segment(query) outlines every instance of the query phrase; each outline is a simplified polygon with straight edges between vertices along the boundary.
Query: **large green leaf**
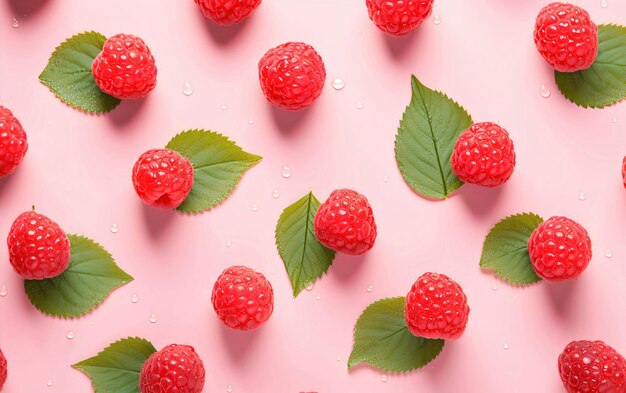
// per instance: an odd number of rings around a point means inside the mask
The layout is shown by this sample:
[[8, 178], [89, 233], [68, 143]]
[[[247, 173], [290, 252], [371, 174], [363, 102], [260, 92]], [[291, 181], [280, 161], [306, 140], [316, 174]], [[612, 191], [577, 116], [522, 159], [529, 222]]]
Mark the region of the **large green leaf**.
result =
[[73, 36], [58, 46], [51, 56], [46, 67], [39, 77], [40, 81], [51, 89], [56, 96], [67, 104], [87, 112], [96, 113], [109, 112], [119, 104], [120, 100], [101, 91], [94, 79], [91, 69], [92, 62], [101, 51], [107, 38], [99, 33], [91, 31]]
[[70, 242], [71, 259], [67, 270], [59, 276], [53, 278], [41, 280], [25, 280], [25, 287], [27, 295], [33, 305], [45, 314], [66, 318], [78, 317], [90, 312], [103, 302], [106, 297], [115, 289], [133, 280], [134, 279], [118, 267], [109, 253], [99, 244], [85, 237], [76, 235], [68, 235]]
[[101, 352], [96, 356], [73, 365], [74, 368], [86, 374], [92, 381], [93, 388], [96, 393], [139, 393], [139, 380], [141, 368], [145, 362], [156, 350], [152, 344], [147, 340], [135, 337], [131, 337], [115, 342]]
[[480, 264], [481, 268], [492, 271], [498, 276], [509, 283], [520, 285], [535, 283], [542, 280], [534, 271], [528, 251], [528, 241], [532, 233], [544, 219], [534, 213], [524, 213], [507, 217], [499, 222], [491, 229], [484, 242]]
[[556, 82], [559, 89], [566, 98], [576, 104], [583, 107], [600, 108], [617, 103], [626, 98], [626, 27], [612, 24], [598, 26], [599, 45], [598, 54], [592, 66], [586, 70], [570, 73], [566, 73], [555, 71]]
[[443, 349], [444, 339], [429, 339], [417, 337], [410, 333], [406, 324], [404, 315], [405, 297], [395, 297], [380, 300], [368, 306], [359, 318], [355, 326], [354, 335], [354, 346], [348, 362], [348, 369], [363, 363], [367, 363], [385, 371], [401, 372], [413, 370], [424, 366], [437, 357]]
[[450, 159], [455, 144], [460, 134], [472, 124], [472, 119], [465, 109], [442, 93], [428, 88], [421, 83], [416, 77], [412, 75], [412, 98], [403, 115], [395, 142], [395, 151], [397, 164], [407, 184], [415, 191], [427, 197], [438, 199], [444, 199], [464, 183], [456, 177], [451, 168]]
[[190, 160], [194, 169], [194, 182], [191, 190], [185, 201], [176, 209], [186, 213], [197, 213], [212, 208], [220, 203], [229, 196], [246, 170], [253, 166], [261, 160], [259, 156], [245, 152], [237, 145], [226, 137], [216, 132], [195, 129], [182, 132], [171, 139], [166, 148], [176, 151]]
[[279, 253], [284, 263], [292, 285], [294, 298], [298, 295], [306, 286], [322, 276], [327, 271], [335, 256], [335, 251], [327, 248], [318, 241], [314, 232], [314, 219], [320, 204], [311, 191], [309, 193], [285, 209], [279, 218], [276, 229], [276, 242]]

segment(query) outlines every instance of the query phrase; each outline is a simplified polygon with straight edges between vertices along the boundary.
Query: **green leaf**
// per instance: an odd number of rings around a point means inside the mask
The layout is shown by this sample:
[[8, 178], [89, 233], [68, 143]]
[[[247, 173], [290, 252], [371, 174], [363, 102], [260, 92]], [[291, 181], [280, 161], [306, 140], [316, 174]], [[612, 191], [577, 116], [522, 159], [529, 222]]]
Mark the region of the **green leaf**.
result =
[[96, 356], [71, 366], [85, 374], [91, 379], [95, 393], [139, 393], [139, 380], [141, 368], [145, 362], [156, 350], [150, 342], [144, 339], [135, 337], [131, 337], [117, 341], [112, 344], [101, 352]]
[[75, 35], [58, 46], [52, 54], [46, 67], [39, 77], [40, 81], [49, 88], [61, 100], [71, 106], [90, 113], [102, 113], [112, 111], [121, 101], [101, 91], [94, 79], [91, 69], [92, 62], [101, 51], [106, 40], [105, 36], [96, 32], [90, 31]]
[[502, 279], [512, 284], [521, 285], [535, 283], [542, 279], [536, 275], [529, 256], [528, 249], [528, 241], [532, 233], [544, 219], [534, 213], [524, 213], [507, 217], [499, 222], [491, 229], [484, 242], [480, 265], [483, 269], [492, 271]]
[[409, 186], [416, 192], [430, 198], [439, 199], [444, 199], [464, 183], [456, 177], [451, 168], [450, 159], [454, 146], [460, 134], [472, 124], [472, 119], [465, 109], [442, 93], [428, 88], [421, 83], [416, 77], [412, 75], [412, 98], [402, 117], [395, 142], [395, 153], [397, 163], [402, 175]]
[[413, 370], [425, 366], [439, 355], [444, 345], [444, 340], [438, 339], [428, 339], [415, 336], [408, 331], [404, 316], [405, 298], [401, 297], [382, 299], [368, 306], [359, 318], [356, 324], [354, 334], [354, 346], [348, 362], [348, 369], [363, 363], [367, 363], [385, 371], [401, 372]]
[[244, 151], [237, 145], [226, 137], [216, 132], [195, 129], [182, 132], [171, 139], [166, 148], [176, 151], [190, 160], [194, 168], [194, 182], [187, 199], [176, 209], [182, 212], [189, 213], [197, 213], [211, 208], [219, 204], [230, 195], [245, 171], [259, 162], [261, 157]]
[[25, 280], [25, 287], [28, 298], [35, 307], [46, 314], [66, 318], [79, 317], [91, 311], [101, 304], [108, 295], [115, 289], [133, 280], [133, 278], [120, 269], [115, 263], [111, 255], [99, 244], [85, 237], [76, 235], [68, 235], [70, 242], [71, 259], [67, 270], [59, 276], [53, 278], [41, 280]]
[[314, 232], [314, 219], [320, 204], [311, 191], [309, 193], [285, 209], [279, 218], [276, 229], [276, 242], [279, 253], [284, 263], [292, 285], [294, 298], [298, 295], [306, 286], [322, 276], [328, 269], [332, 263], [336, 252], [327, 248], [318, 241]]
[[559, 89], [566, 98], [577, 105], [587, 108], [600, 108], [620, 102], [626, 97], [626, 27], [612, 24], [598, 25], [599, 45], [597, 57], [592, 66], [588, 69], [571, 73], [566, 73], [555, 71], [556, 82]]

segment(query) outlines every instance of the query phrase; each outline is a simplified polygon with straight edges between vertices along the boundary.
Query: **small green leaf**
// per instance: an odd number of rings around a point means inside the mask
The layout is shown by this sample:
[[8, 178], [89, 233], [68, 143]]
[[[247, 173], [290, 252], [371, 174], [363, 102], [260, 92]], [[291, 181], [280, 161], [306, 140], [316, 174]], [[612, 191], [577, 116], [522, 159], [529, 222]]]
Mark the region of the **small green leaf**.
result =
[[197, 213], [212, 208], [220, 203], [229, 196], [246, 170], [258, 163], [261, 157], [244, 151], [237, 145], [226, 137], [216, 132], [195, 129], [182, 132], [177, 135], [167, 144], [166, 148], [176, 151], [190, 160], [194, 168], [194, 183], [186, 200], [176, 209], [182, 212], [189, 213]]
[[92, 62], [101, 51], [106, 40], [106, 37], [96, 32], [91, 31], [78, 34], [70, 38], [57, 47], [51, 56], [46, 67], [39, 77], [40, 81], [45, 85], [60, 99], [69, 105], [81, 110], [92, 113], [102, 113], [112, 111], [121, 101], [101, 91], [94, 79], [91, 69]]
[[156, 350], [150, 342], [144, 339], [135, 337], [131, 337], [117, 341], [112, 344], [101, 352], [96, 356], [71, 366], [87, 375], [91, 380], [95, 393], [140, 393], [139, 386], [139, 380], [141, 368], [145, 362]]
[[450, 161], [454, 146], [460, 134], [472, 124], [472, 119], [465, 109], [442, 93], [428, 88], [421, 83], [416, 77], [412, 75], [412, 98], [402, 117], [395, 142], [395, 152], [397, 164], [407, 184], [416, 192], [430, 198], [439, 199], [444, 199], [464, 183], [452, 172]]
[[332, 263], [336, 252], [327, 248], [318, 241], [314, 232], [314, 219], [320, 204], [311, 191], [309, 193], [285, 209], [279, 218], [276, 229], [276, 242], [279, 253], [284, 263], [292, 285], [294, 298], [298, 295], [306, 286], [322, 276], [328, 269]]
[[484, 242], [480, 264], [481, 268], [492, 271], [498, 276], [511, 284], [522, 285], [534, 283], [542, 280], [535, 272], [528, 253], [528, 241], [532, 233], [544, 219], [533, 213], [524, 213], [507, 217], [499, 222], [491, 229]]
[[85, 237], [76, 235], [69, 235], [71, 256], [69, 266], [61, 275], [53, 278], [41, 280], [25, 280], [25, 287], [28, 298], [35, 307], [46, 314], [64, 318], [79, 317], [91, 311], [101, 304], [108, 295], [115, 289], [133, 280], [133, 278], [120, 269], [115, 263], [111, 255], [99, 244]]
[[349, 369], [363, 363], [367, 363], [385, 371], [401, 372], [413, 370], [424, 366], [437, 357], [443, 349], [444, 340], [438, 339], [428, 339], [415, 336], [408, 331], [404, 316], [405, 298], [401, 297], [382, 299], [368, 306], [359, 318], [356, 324], [354, 334], [354, 346], [348, 362]]
[[559, 89], [566, 98], [577, 105], [587, 108], [600, 108], [620, 102], [626, 97], [626, 27], [612, 24], [598, 25], [599, 46], [598, 54], [592, 66], [588, 69], [571, 73], [566, 73], [555, 71], [556, 82]]

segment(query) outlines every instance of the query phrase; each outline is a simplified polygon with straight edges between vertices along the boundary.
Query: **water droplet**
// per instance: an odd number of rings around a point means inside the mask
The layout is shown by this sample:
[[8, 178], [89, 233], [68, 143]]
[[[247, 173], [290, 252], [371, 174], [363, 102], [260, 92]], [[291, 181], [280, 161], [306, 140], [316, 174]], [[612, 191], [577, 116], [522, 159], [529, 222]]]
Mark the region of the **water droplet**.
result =
[[71, 340], [75, 338], [75, 332], [70, 330], [70, 331], [67, 332], [66, 337], [69, 340]]
[[440, 15], [436, 12], [434, 12], [433, 15], [432, 20], [433, 24], [437, 25], [441, 24], [441, 19]]
[[383, 182], [387, 183], [389, 180], [388, 176], [384, 176], [383, 178]]
[[182, 91], [185, 96], [189, 96], [193, 94], [194, 90], [192, 84], [188, 82], [185, 82], [183, 86], [183, 87]]
[[317, 300], [321, 300], [321, 295], [319, 294], [317, 295], [316, 295], [315, 299]]
[[6, 285], [2, 285], [2, 287], [0, 289], [0, 297], [6, 297], [8, 295], [8, 291]]
[[119, 226], [116, 224], [111, 224], [110, 228], [110, 232], [116, 234], [114, 233], [118, 233], [119, 229]]
[[580, 192], [582, 193], [579, 193], [578, 199], [581, 201], [585, 201], [587, 197], [585, 193], [584, 192]]
[[309, 283], [305, 288], [305, 290], [310, 291], [312, 291], [314, 288], [314, 283]]
[[232, 242], [228, 241], [226, 243], [226, 247], [230, 247], [229, 248], [232, 246]]
[[364, 105], [362, 101], [358, 101], [356, 104], [356, 108], [360, 110], [362, 110], [364, 107]]
[[511, 347], [510, 346], [508, 342], [504, 342], [503, 347], [506, 351], [507, 350]]
[[221, 110], [226, 110], [228, 107], [226, 103], [225, 102], [221, 102], [220, 107]]
[[274, 199], [278, 199], [280, 196], [279, 190], [275, 189], [274, 191], [273, 189], [272, 196]]
[[[613, 253], [611, 249], [606, 249], [605, 253], [604, 254], [606, 258], [611, 258], [613, 257]], [[0, 294], [1, 296], [1, 292]]]
[[582, 360], [584, 364], [588, 364], [587, 365], [591, 363], [591, 359], [587, 357], [584, 357]]
[[139, 300], [139, 298], [137, 294], [132, 294], [131, 298], [131, 302], [133, 303], [137, 303]]
[[341, 357], [339, 356], [337, 356], [336, 359], [337, 362], [340, 362], [341, 361]]
[[288, 166], [283, 166], [281, 172], [281, 176], [284, 178], [290, 178], [292, 175], [292, 169]]
[[607, 8], [608, 6], [608, 0], [601, 0], [600, 5], [601, 8]]
[[150, 319], [149, 317], [149, 322], [154, 324], [155, 323], [159, 320], [158, 319], [156, 315], [155, 314], [151, 314]]
[[226, 390], [226, 392], [231, 393], [233, 392], [233, 386], [231, 385], [227, 385]]
[[336, 90], [342, 90], [345, 86], [345, 82], [341, 79], [336, 79], [332, 81], [332, 87]]
[[248, 124], [251, 125], [255, 123], [255, 119], [251, 116], [248, 120]]
[[270, 272], [271, 275], [274, 275], [275, 274], [275, 270], [273, 269], [271, 269]]
[[498, 289], [498, 286], [494, 284], [492, 287], [492, 288], [494, 291]]
[[381, 374], [380, 380], [383, 382], [387, 382], [388, 380], [388, 376], [384, 374], [382, 376]]
[[20, 24], [19, 20], [17, 18], [13, 17], [11, 22], [11, 26], [14, 28], [19, 28]]
[[50, 378], [46, 383], [46, 384], [48, 387], [52, 387], [53, 386], [53, 382]]
[[540, 95], [544, 98], [547, 98], [551, 96], [551, 92], [545, 85], [541, 85]]
[[374, 292], [373, 291], [373, 285], [370, 284], [367, 288], [368, 289], [366, 289], [368, 293]]
[[255, 212], [257, 212], [259, 208], [257, 204], [254, 204], [252, 207], [252, 211]]
[[518, 296], [516, 295], [515, 296], [514, 294], [513, 299], [515, 302], [518, 298]]
[[611, 119], [613, 120], [611, 120], [613, 124], [617, 124], [618, 123], [618, 119], [615, 117], [613, 118]]

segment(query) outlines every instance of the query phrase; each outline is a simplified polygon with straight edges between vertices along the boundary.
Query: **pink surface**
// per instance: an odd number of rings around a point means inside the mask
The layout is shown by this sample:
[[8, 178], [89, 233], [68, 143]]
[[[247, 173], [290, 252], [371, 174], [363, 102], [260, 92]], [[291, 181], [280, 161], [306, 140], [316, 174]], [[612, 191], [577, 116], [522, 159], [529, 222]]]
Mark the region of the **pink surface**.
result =
[[[16, 174], [0, 182], [0, 235], [7, 233], [14, 217], [34, 204], [69, 232], [87, 235], [103, 244], [135, 281], [116, 291], [97, 311], [81, 319], [64, 321], [43, 316], [26, 300], [21, 281], [8, 264], [6, 247], [0, 247], [0, 286], [6, 285], [9, 295], [0, 298], [0, 344], [11, 366], [5, 393], [91, 392], [88, 378], [68, 366], [95, 354], [114, 340], [133, 335], [145, 337], [160, 348], [170, 343], [191, 343], [201, 353], [207, 369], [206, 392], [232, 391], [247, 393], [316, 391], [321, 392], [563, 392], [555, 367], [559, 352], [572, 339], [602, 339], [626, 354], [626, 288], [623, 284], [626, 271], [626, 193], [619, 177], [626, 144], [626, 103], [601, 110], [584, 110], [566, 101], [556, 90], [551, 72], [535, 50], [531, 35], [534, 17], [547, 0], [441, 0], [436, 10], [442, 21], [437, 26], [431, 17], [416, 33], [404, 38], [388, 38], [369, 21], [363, 0], [266, 0], [249, 21], [232, 29], [208, 26], [192, 1], [114, 0], [102, 3], [80, 0], [2, 0], [0, 7], [0, 103], [12, 109], [28, 132], [30, 151]], [[394, 161], [393, 142], [400, 116], [410, 98], [410, 73], [415, 73], [426, 85], [444, 91], [464, 105], [477, 121], [496, 121], [509, 130], [516, 145], [519, 163], [509, 184], [494, 191], [466, 185], [446, 202], [428, 202], [404, 184]], [[441, 356], [424, 369], [380, 381], [382, 373], [364, 366], [347, 373], [345, 364], [351, 349], [353, 324], [366, 305], [379, 298], [406, 294], [414, 280], [425, 271], [445, 272], [463, 285], [471, 305], [470, 324], [461, 340], [447, 344]], [[264, 156], [263, 161], [247, 173], [234, 194], [219, 207], [196, 217], [144, 207], [133, 192], [129, 174], [136, 157], [149, 148], [163, 146], [177, 131], [202, 127], [227, 134], [248, 151]], [[157, 89], [143, 102], [125, 102], [108, 116], [90, 116], [66, 107], [36, 80], [53, 49], [66, 38], [87, 29], [107, 34], [132, 33], [143, 37], [156, 57], [159, 74]], [[327, 275], [295, 300], [274, 243], [274, 227], [281, 210], [311, 189], [323, 200], [335, 187], [353, 187], [370, 198], [379, 227], [379, 238], [373, 250], [361, 258], [339, 256]], [[590, 231], [595, 255], [586, 273], [577, 281], [561, 284], [542, 283], [523, 289], [513, 288], [480, 271], [478, 265], [482, 243], [490, 227], [506, 215], [531, 210], [546, 217], [561, 214], [577, 219]], [[327, 62], [328, 82], [320, 100], [310, 109], [297, 115], [272, 109], [261, 94], [256, 75], [256, 62], [269, 47], [292, 39], [310, 42]], [[218, 273], [231, 264], [244, 264], [264, 272], [275, 286], [276, 309], [268, 324], [252, 334], [229, 331], [217, 320], [210, 303], [210, 290]], [[580, 0], [596, 22], [626, 22], [626, 1], [612, 0], [602, 9], [600, 0]], [[330, 86], [333, 79], [342, 78], [347, 86], [339, 92]], [[283, 164], [291, 167], [294, 175], [287, 180], [280, 175]], [[181, 94], [185, 81], [194, 84], [193, 96]], [[539, 94], [543, 84], [553, 92], [547, 100]], [[108, 231], [112, 223], [120, 225], [118, 234]], [[20, 20], [19, 28], [10, 27], [14, 15]], [[65, 337], [70, 329], [77, 336], [71, 341]]]

